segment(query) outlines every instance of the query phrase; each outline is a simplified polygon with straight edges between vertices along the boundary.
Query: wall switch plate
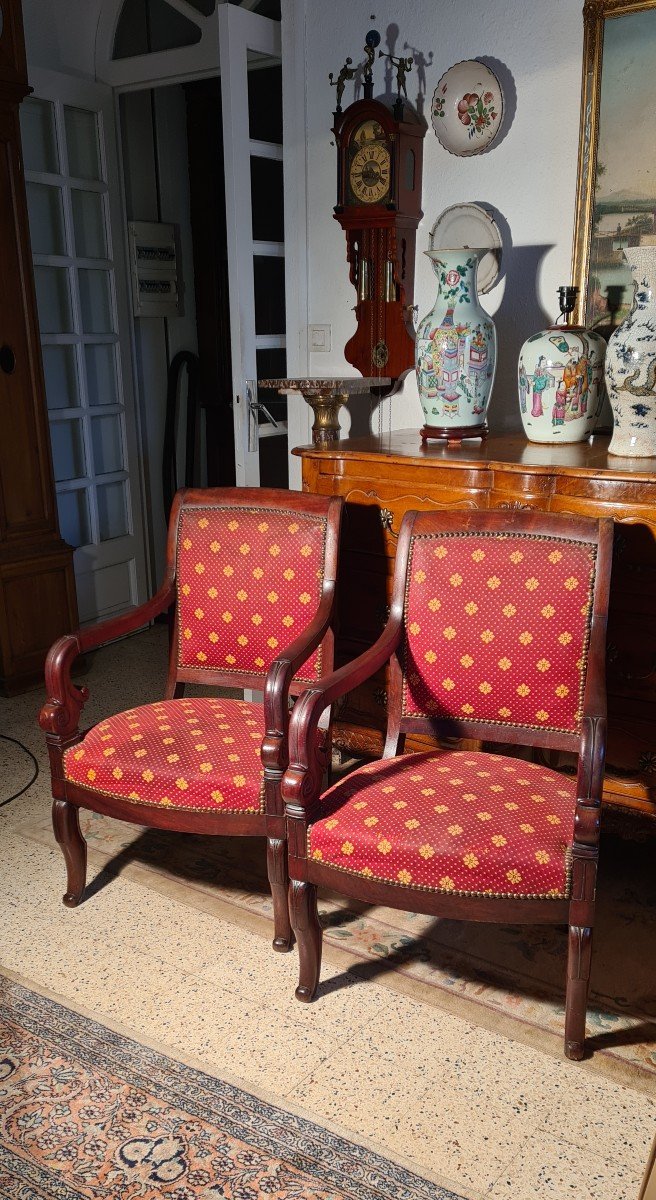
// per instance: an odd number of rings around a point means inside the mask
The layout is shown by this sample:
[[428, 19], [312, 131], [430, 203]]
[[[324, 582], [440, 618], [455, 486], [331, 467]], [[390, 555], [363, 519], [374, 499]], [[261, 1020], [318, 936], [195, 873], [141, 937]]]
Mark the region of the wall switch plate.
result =
[[331, 324], [313, 324], [308, 326], [308, 348], [310, 353], [326, 353], [331, 351], [331, 340], [332, 328]]

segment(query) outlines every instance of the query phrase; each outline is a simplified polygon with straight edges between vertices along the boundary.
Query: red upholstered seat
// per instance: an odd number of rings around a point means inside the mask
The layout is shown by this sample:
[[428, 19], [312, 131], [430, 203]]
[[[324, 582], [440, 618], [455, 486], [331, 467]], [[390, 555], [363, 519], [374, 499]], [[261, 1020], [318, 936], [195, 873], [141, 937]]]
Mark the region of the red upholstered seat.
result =
[[349, 873], [384, 881], [402, 887], [465, 895], [564, 897], [570, 894], [571, 849], [576, 789], [574, 781], [542, 766], [503, 756], [466, 751], [442, 751], [383, 760], [359, 769], [327, 791], [322, 800], [323, 817], [308, 829], [308, 856]]
[[260, 813], [264, 811], [264, 779], [260, 750], [264, 733], [263, 706], [238, 700], [201, 697], [160, 702], [119, 713], [91, 729], [82, 742], [69, 748], [64, 755], [65, 779], [83, 785], [88, 790], [134, 803], [192, 811]]

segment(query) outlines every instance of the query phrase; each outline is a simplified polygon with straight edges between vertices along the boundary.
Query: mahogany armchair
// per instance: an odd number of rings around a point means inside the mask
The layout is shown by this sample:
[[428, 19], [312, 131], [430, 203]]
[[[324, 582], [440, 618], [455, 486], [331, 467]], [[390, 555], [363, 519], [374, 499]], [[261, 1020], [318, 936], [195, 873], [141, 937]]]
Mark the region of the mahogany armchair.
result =
[[[606, 736], [605, 639], [612, 547], [612, 522], [536, 512], [406, 513], [398, 539], [390, 619], [372, 649], [316, 684], [298, 700], [290, 723], [289, 764], [282, 783], [288, 830], [291, 920], [301, 954], [298, 1000], [311, 1001], [318, 985], [322, 937], [315, 901], [319, 885], [361, 901], [452, 918], [494, 922], [568, 924], [569, 930], [564, 1052], [575, 1060], [583, 1056]], [[380, 669], [390, 659], [387, 738], [381, 760], [362, 766], [322, 793], [322, 762], [315, 749], [316, 732], [325, 707]], [[537, 763], [497, 752], [496, 743], [577, 753], [579, 771], [575, 779]], [[493, 742], [495, 752], [447, 748], [403, 755], [406, 735], [420, 733]]]
[[[285, 828], [280, 783], [287, 760], [289, 699], [333, 669], [333, 609], [342, 500], [280, 490], [230, 488], [180, 491], [175, 498], [169, 522], [166, 578], [155, 598], [124, 616], [61, 638], [49, 651], [46, 666], [47, 701], [39, 715], [49, 749], [52, 781], [54, 833], [66, 859], [67, 885], [63, 903], [72, 908], [81, 901], [86, 881], [86, 844], [80, 830], [78, 809], [85, 808], [140, 825], [188, 833], [261, 836], [267, 838], [267, 865], [274, 906], [274, 949], [287, 950], [293, 944], [288, 915]], [[71, 680], [71, 666], [78, 655], [137, 629], [168, 609], [172, 617], [166, 698], [110, 716], [85, 733], [77, 727], [88, 692]], [[263, 703], [207, 696], [184, 699], [185, 684], [264, 691]], [[328, 757], [328, 728], [318, 734], [321, 761]]]

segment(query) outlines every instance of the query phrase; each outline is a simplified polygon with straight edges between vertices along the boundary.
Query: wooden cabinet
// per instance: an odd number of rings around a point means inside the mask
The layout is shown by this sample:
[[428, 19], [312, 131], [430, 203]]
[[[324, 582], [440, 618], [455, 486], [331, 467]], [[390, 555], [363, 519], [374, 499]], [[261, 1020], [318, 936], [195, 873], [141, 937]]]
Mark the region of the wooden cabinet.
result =
[[[403, 514], [408, 510], [503, 508], [512, 522], [513, 511], [524, 508], [581, 515], [614, 517], [616, 528], [608, 635], [608, 674], [609, 742], [604, 800], [609, 803], [656, 814], [656, 459], [623, 459], [607, 455], [608, 438], [598, 436], [583, 444], [552, 447], [532, 444], [517, 436], [495, 436], [482, 443], [472, 441], [454, 449], [435, 442], [423, 446], [415, 430], [344, 441], [329, 448], [301, 447], [293, 452], [302, 457], [304, 490], [340, 495], [347, 501], [340, 572], [340, 628], [337, 662], [349, 660], [374, 641], [386, 620], [396, 541]], [[337, 717], [336, 740], [341, 747], [363, 752], [380, 750], [385, 719], [386, 681], [382, 675], [348, 696]]]
[[11, 694], [40, 678], [47, 649], [55, 638], [78, 624], [71, 549], [59, 538], [28, 231], [26, 200], [20, 149], [19, 104], [28, 92], [20, 0], [3, 0], [0, 36], [0, 350], [0, 690]]

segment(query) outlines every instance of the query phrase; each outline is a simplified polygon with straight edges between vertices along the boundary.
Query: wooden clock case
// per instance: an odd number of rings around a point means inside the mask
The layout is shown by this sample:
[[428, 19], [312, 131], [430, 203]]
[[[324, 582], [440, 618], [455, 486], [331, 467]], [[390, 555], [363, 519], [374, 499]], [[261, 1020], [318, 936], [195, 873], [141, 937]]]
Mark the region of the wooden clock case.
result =
[[[404, 119], [398, 119], [383, 102], [364, 98], [351, 104], [343, 113], [336, 114], [333, 130], [338, 151], [338, 201], [333, 214], [346, 233], [350, 279], [358, 294], [356, 309], [357, 330], [345, 347], [345, 358], [365, 376], [384, 375], [395, 379], [414, 365], [415, 338], [411, 315], [413, 301], [416, 228], [422, 216], [421, 193], [423, 142], [427, 126], [404, 104]], [[353, 154], [355, 133], [368, 121], [378, 122], [390, 155], [390, 186], [382, 203], [361, 203], [350, 186], [349, 167]], [[366, 266], [366, 279], [363, 274], [363, 262]]]

